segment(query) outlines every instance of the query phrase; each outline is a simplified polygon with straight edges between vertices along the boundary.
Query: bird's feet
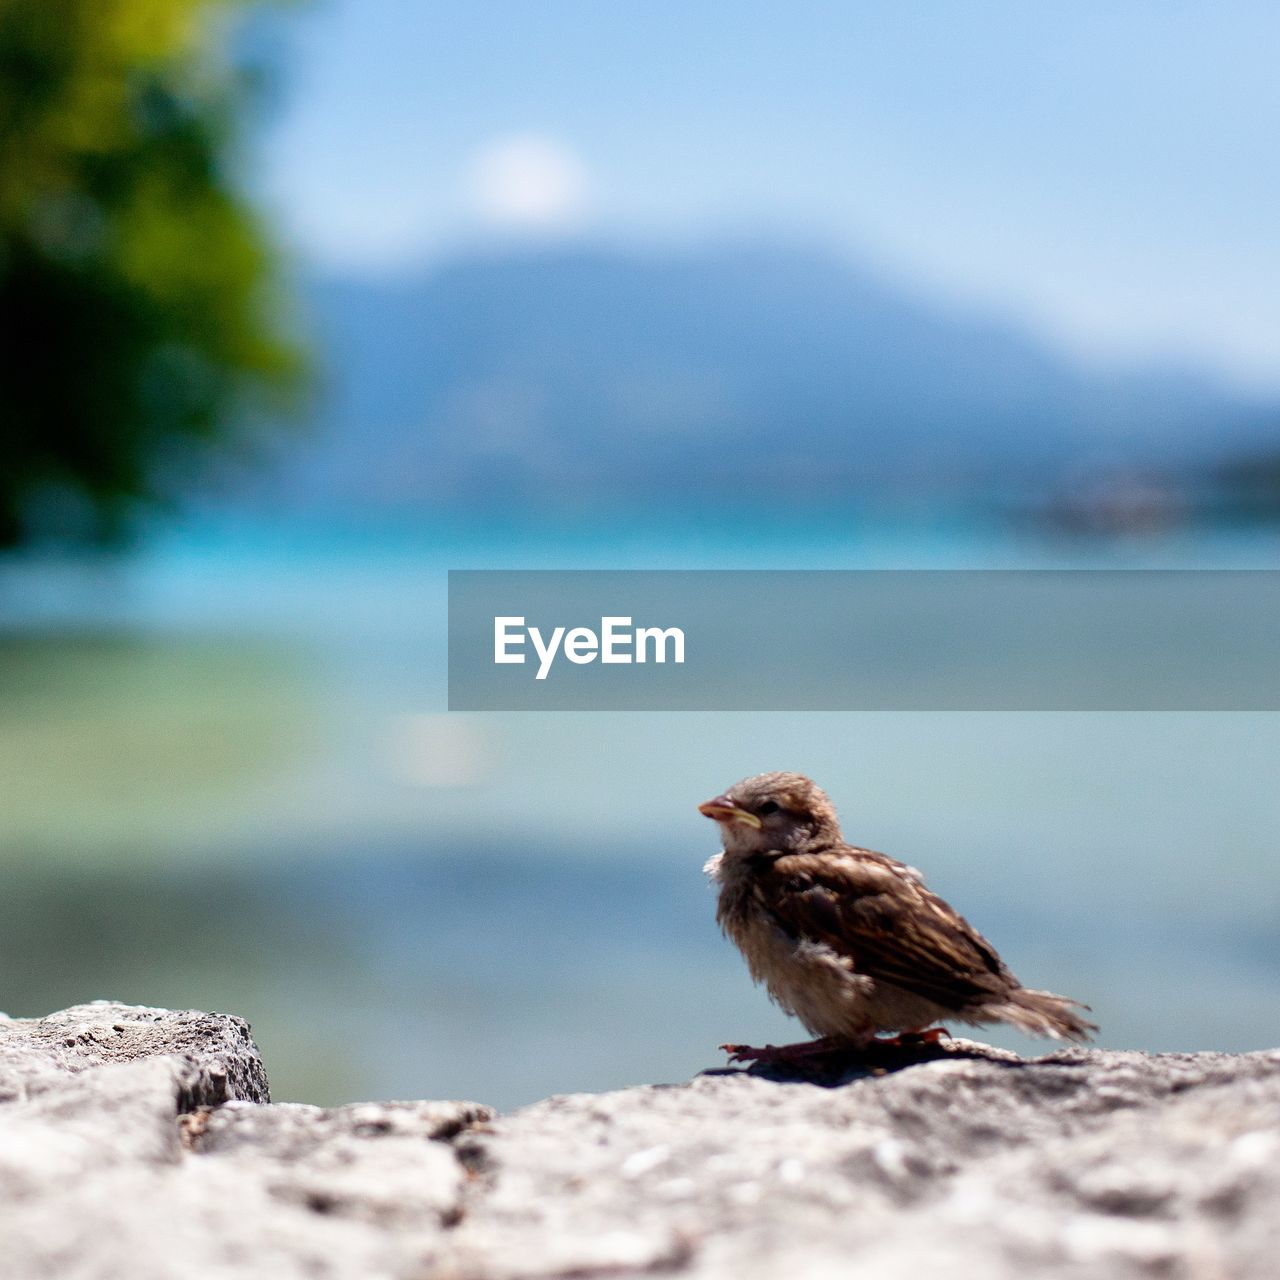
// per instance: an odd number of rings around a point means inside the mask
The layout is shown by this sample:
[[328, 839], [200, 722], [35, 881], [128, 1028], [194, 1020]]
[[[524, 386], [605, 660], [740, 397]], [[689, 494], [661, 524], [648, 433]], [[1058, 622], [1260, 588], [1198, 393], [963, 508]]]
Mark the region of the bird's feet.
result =
[[940, 1043], [944, 1038], [948, 1040], [953, 1038], [946, 1027], [934, 1027], [926, 1029], [902, 1032], [895, 1036], [884, 1038], [877, 1037], [873, 1044], [894, 1048], [913, 1048]]
[[805, 1062], [840, 1051], [847, 1052], [851, 1047], [850, 1042], [831, 1037], [825, 1037], [816, 1040], [780, 1046], [769, 1045], [760, 1047], [730, 1043], [721, 1044], [718, 1048], [729, 1053], [729, 1063], [786, 1064]]
[[863, 1039], [824, 1037], [811, 1041], [779, 1046], [769, 1045], [761, 1047], [728, 1043], [718, 1046], [729, 1054], [730, 1063], [753, 1063], [761, 1065], [803, 1064], [838, 1055], [842, 1057], [875, 1056], [878, 1050], [917, 1049], [938, 1044], [943, 1039], [952, 1039], [947, 1028], [936, 1027], [903, 1033], [890, 1037], [873, 1036]]

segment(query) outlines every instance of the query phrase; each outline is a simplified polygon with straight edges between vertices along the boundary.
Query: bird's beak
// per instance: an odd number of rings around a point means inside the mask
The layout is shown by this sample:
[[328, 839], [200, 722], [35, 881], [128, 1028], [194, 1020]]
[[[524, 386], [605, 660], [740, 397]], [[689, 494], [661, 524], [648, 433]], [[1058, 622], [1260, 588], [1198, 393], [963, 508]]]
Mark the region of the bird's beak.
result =
[[725, 796], [719, 796], [700, 805], [699, 810], [702, 814], [719, 822], [728, 823], [738, 822], [760, 830], [762, 824], [757, 816], [738, 807]]

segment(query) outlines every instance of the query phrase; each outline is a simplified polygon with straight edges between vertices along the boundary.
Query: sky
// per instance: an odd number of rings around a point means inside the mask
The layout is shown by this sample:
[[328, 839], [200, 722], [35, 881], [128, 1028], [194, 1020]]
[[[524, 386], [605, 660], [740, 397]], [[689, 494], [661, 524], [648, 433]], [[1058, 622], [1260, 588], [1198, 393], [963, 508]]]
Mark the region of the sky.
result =
[[1238, 0], [964, 0], [879, 0], [875, 3], [755, 0], [507, 0], [316, 0], [280, 20], [281, 96], [258, 151], [259, 186], [299, 257], [325, 271], [381, 276], [411, 273], [458, 252], [490, 244], [573, 236], [640, 248], [753, 237], [824, 245], [923, 294], [1015, 318], [1075, 354], [1098, 363], [1198, 364], [1249, 390], [1280, 391], [1280, 81], [1280, 5]]

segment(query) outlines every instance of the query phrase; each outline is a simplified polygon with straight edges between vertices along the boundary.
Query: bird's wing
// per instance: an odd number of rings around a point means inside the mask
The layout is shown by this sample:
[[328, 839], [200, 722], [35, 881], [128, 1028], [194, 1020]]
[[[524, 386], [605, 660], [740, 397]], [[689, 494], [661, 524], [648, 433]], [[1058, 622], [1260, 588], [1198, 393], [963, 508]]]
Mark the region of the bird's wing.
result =
[[926, 889], [914, 870], [872, 851], [847, 847], [839, 851], [782, 856], [757, 877], [757, 887], [763, 904], [786, 934], [827, 945], [852, 963], [855, 970], [956, 1010], [1014, 988], [1018, 984], [988, 942], [947, 903]]

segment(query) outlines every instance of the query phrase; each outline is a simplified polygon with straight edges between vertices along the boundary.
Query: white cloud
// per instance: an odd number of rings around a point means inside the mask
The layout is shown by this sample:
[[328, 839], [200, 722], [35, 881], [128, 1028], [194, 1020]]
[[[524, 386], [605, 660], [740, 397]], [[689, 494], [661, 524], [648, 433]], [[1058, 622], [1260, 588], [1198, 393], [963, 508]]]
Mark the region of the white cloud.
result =
[[580, 222], [586, 200], [587, 176], [584, 165], [575, 152], [559, 140], [542, 135], [524, 134], [497, 139], [483, 147], [471, 161], [468, 186], [471, 205], [483, 221], [508, 230], [557, 231], [571, 228]]

